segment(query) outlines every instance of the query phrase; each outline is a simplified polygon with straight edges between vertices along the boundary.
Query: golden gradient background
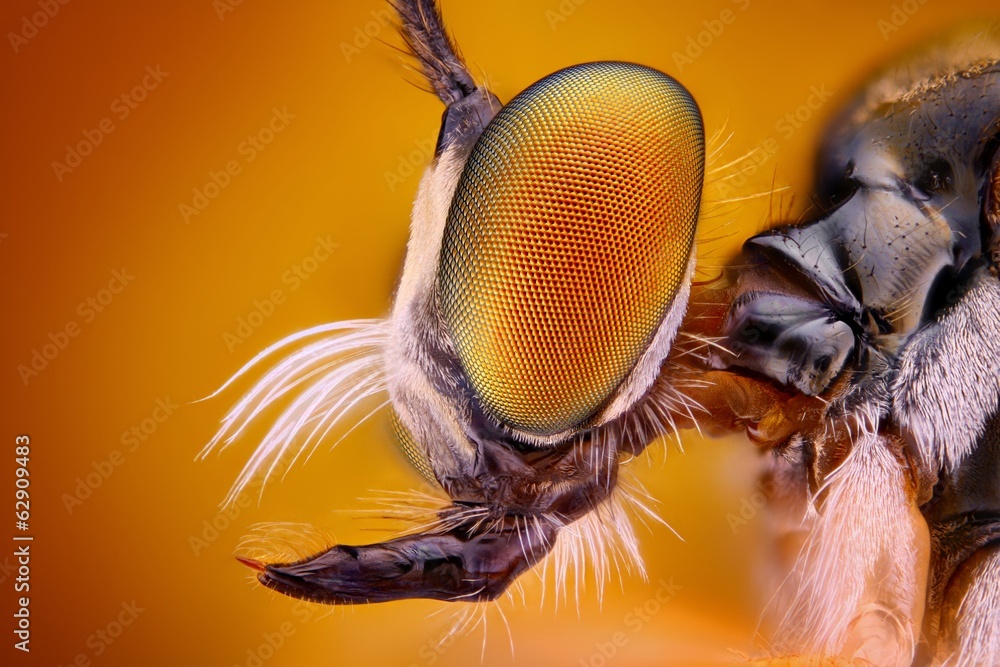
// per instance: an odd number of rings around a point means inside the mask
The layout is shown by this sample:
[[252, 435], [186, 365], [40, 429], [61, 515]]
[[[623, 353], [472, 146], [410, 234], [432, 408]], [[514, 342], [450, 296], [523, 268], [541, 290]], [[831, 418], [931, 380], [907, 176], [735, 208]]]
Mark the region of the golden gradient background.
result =
[[[15, 53], [7, 36], [0, 47], [3, 189], [0, 246], [3, 292], [3, 424], [0, 454], [0, 498], [8, 506], [0, 533], [0, 664], [69, 665], [81, 655], [93, 665], [246, 665], [270, 632], [292, 629], [265, 665], [514, 665], [504, 621], [491, 613], [484, 644], [482, 628], [437, 648], [455, 607], [422, 601], [356, 608], [307, 608], [248, 583], [248, 571], [231, 558], [242, 536], [259, 521], [304, 521], [323, 527], [347, 543], [384, 538], [387, 522], [356, 517], [378, 490], [403, 490], [421, 484], [378, 418], [289, 474], [196, 553], [190, 542], [217, 516], [219, 503], [254, 444], [252, 436], [220, 457], [193, 461], [236, 394], [195, 405], [263, 346], [318, 322], [385, 315], [403, 255], [409, 208], [443, 109], [405, 66], [394, 30], [373, 19], [387, 7], [382, 0], [345, 3], [244, 1], [221, 15], [211, 0], [142, 3], [69, 1]], [[996, 0], [949, 2], [658, 2], [591, 0], [444, 1], [445, 17], [471, 63], [504, 101], [558, 67], [598, 59], [631, 60], [664, 70], [683, 81], [701, 105], [709, 135], [725, 123], [733, 134], [721, 161], [736, 158], [772, 137], [778, 153], [740, 188], [741, 195], [788, 184], [776, 202], [800, 211], [807, 201], [813, 152], [821, 125], [873, 64], [962, 17], [986, 15]], [[758, 458], [744, 440], [704, 442], [687, 433], [685, 451], [659, 445], [630, 466], [662, 502], [661, 514], [684, 538], [683, 543], [662, 526], [639, 531], [652, 582], [629, 576], [609, 584], [601, 607], [591, 583], [581, 595], [580, 612], [541, 598], [538, 581], [526, 576], [526, 601], [504, 606], [518, 665], [601, 665], [599, 646], [624, 630], [628, 639], [608, 665], [692, 664], [732, 659], [749, 650], [761, 603], [755, 567], [766, 522], [759, 513], [734, 533], [726, 519], [752, 494]], [[13, 651], [13, 439], [24, 432], [32, 437], [32, 653]], [[703, 248], [707, 263], [719, 262], [767, 218], [767, 198], [733, 214], [727, 237]], [[177, 208], [232, 159], [243, 169], [188, 225]], [[107, 117], [115, 129], [60, 183], [50, 166]], [[232, 353], [223, 336], [276, 288], [286, 300]], [[72, 320], [81, 329], [37, 377], [24, 384], [17, 369]], [[238, 150], [242, 141], [284, 107], [295, 117], [251, 163]], [[169, 74], [124, 120], [113, 113], [112, 102], [141, 82], [148, 65]], [[789, 137], [775, 123], [808, 100], [811, 86], [826, 86], [835, 96]], [[295, 290], [281, 277], [328, 236], [339, 247]], [[673, 57], [728, 7], [737, 18], [681, 69]], [[71, 513], [62, 499], [118, 449], [120, 465]], [[135, 279], [89, 322], [77, 309], [123, 268]], [[121, 441], [122, 434], [152, 416], [159, 398], [179, 406], [132, 452]], [[661, 579], [684, 588], [636, 630], [628, 614], [654, 596]], [[144, 610], [110, 645], [87, 640], [133, 601]], [[0, 11], [5, 37], [40, 9], [36, 0], [8, 0]], [[915, 13], [887, 36], [878, 29], [905, 5]], [[344, 55], [366, 26], [377, 38]]]

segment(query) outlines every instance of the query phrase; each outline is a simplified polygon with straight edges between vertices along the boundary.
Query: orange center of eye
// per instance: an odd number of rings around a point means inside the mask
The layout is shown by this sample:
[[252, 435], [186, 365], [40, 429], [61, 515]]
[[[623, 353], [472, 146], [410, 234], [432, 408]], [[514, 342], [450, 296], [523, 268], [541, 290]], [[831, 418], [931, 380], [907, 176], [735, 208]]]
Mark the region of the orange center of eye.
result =
[[608, 400], [648, 346], [682, 284], [691, 255], [704, 169], [704, 139], [699, 111], [687, 92], [676, 81], [652, 69], [624, 63], [597, 63], [564, 69], [535, 84], [508, 104], [488, 126], [465, 167], [449, 212], [442, 251], [440, 278], [443, 311], [464, 369], [485, 407], [499, 421], [529, 434], [549, 435], [580, 426]]

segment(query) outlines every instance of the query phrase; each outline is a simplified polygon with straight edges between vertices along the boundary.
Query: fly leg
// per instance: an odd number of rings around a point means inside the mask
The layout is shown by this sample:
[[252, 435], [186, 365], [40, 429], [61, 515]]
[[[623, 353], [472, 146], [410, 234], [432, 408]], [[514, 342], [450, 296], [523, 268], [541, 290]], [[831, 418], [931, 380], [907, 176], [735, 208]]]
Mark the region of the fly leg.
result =
[[805, 453], [801, 458], [807, 470], [808, 502], [802, 525], [808, 528], [790, 574], [783, 583], [768, 614], [775, 629], [768, 648], [777, 655], [836, 655], [863, 659], [879, 665], [910, 665], [915, 652], [923, 618], [929, 543], [927, 525], [919, 511], [916, 484], [901, 440], [863, 423], [855, 413], [846, 417], [846, 422], [857, 420], [854, 426], [837, 435], [818, 432], [796, 436]]
[[[931, 480], [936, 491], [935, 496], [922, 508], [930, 524], [932, 539], [932, 557], [928, 596], [928, 611], [924, 629], [929, 641], [926, 657], [936, 664], [1000, 664], [1000, 540], [1000, 413], [995, 406], [973, 448], [958, 461], [945, 457], [943, 465], [932, 463], [935, 475]], [[947, 457], [957, 454], [956, 448], [938, 446], [937, 455]], [[981, 420], [978, 415], [970, 414], [962, 418], [973, 424]]]
[[[940, 632], [935, 664], [997, 664], [1000, 659], [1000, 534], [994, 542], [978, 550], [965, 560], [952, 576], [942, 602]], [[994, 527], [995, 532], [1000, 533], [1000, 520]]]

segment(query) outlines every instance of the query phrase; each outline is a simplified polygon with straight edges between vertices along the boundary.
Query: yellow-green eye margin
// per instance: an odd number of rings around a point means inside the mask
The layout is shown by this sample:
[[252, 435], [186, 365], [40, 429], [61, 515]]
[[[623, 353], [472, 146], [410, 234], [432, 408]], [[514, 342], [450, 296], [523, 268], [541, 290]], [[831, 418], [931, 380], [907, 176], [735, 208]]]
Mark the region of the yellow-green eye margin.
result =
[[409, 430], [403, 425], [395, 411], [391, 409], [390, 414], [391, 427], [403, 452], [411, 463], [427, 480], [436, 485], [438, 484], [426, 454], [413, 437]]
[[485, 409], [500, 422], [527, 433], [546, 436], [583, 425], [615, 392], [649, 344], [683, 283], [691, 256], [704, 176], [704, 134], [700, 111], [691, 96], [677, 81], [656, 70], [630, 63], [602, 62], [568, 67], [541, 80], [513, 99], [489, 124], [475, 146], [461, 176], [447, 219], [440, 262], [440, 294], [443, 312], [462, 365]]

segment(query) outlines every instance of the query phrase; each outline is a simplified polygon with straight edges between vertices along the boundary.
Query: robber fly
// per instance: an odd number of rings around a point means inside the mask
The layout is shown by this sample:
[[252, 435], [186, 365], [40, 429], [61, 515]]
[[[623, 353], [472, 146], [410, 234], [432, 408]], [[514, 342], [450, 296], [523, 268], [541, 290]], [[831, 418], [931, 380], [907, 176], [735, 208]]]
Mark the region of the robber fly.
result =
[[1000, 291], [996, 227], [1000, 219], [1000, 42], [986, 32], [958, 32], [884, 70], [835, 119], [822, 146], [816, 198], [822, 211], [805, 223], [781, 226], [748, 240], [723, 280], [694, 288], [695, 233], [702, 207], [706, 144], [700, 110], [686, 88], [664, 73], [629, 62], [596, 62], [569, 67], [540, 80], [505, 104], [473, 78], [446, 32], [434, 0], [400, 0], [396, 6], [404, 39], [445, 108], [434, 157], [419, 186], [403, 272], [388, 319], [332, 323], [297, 333], [257, 355], [233, 380], [276, 360], [229, 414], [208, 449], [230, 443], [268, 407], [284, 401], [283, 411], [251, 457], [231, 493], [316, 445], [334, 426], [371, 396], [386, 395], [402, 448], [417, 469], [450, 498], [428, 529], [372, 545], [335, 545], [294, 563], [244, 559], [264, 586], [294, 597], [331, 604], [422, 598], [487, 602], [500, 596], [522, 573], [582, 538], [635, 540], [620, 510], [629, 497], [619, 466], [662, 436], [696, 426], [710, 433], [744, 432], [772, 457], [769, 470], [784, 550], [775, 554], [788, 576], [770, 608], [776, 622], [765, 646], [772, 656], [855, 656], [883, 665], [919, 662], [1000, 663]]
[[952, 32], [893, 63], [875, 76], [832, 122], [821, 147], [816, 200], [826, 209], [806, 224], [779, 227], [745, 242], [740, 271], [718, 301], [729, 304], [721, 328], [722, 344], [710, 361], [715, 368], [743, 369], [799, 391], [784, 408], [804, 409], [810, 395], [822, 398], [821, 423], [804, 422], [794, 435], [773, 445], [772, 483], [778, 488], [785, 529], [801, 538], [791, 540], [791, 576], [775, 609], [778, 620], [771, 646], [781, 652], [865, 657], [875, 664], [1000, 664], [1000, 283], [997, 278], [1000, 183], [1000, 41], [995, 30], [973, 25]]

